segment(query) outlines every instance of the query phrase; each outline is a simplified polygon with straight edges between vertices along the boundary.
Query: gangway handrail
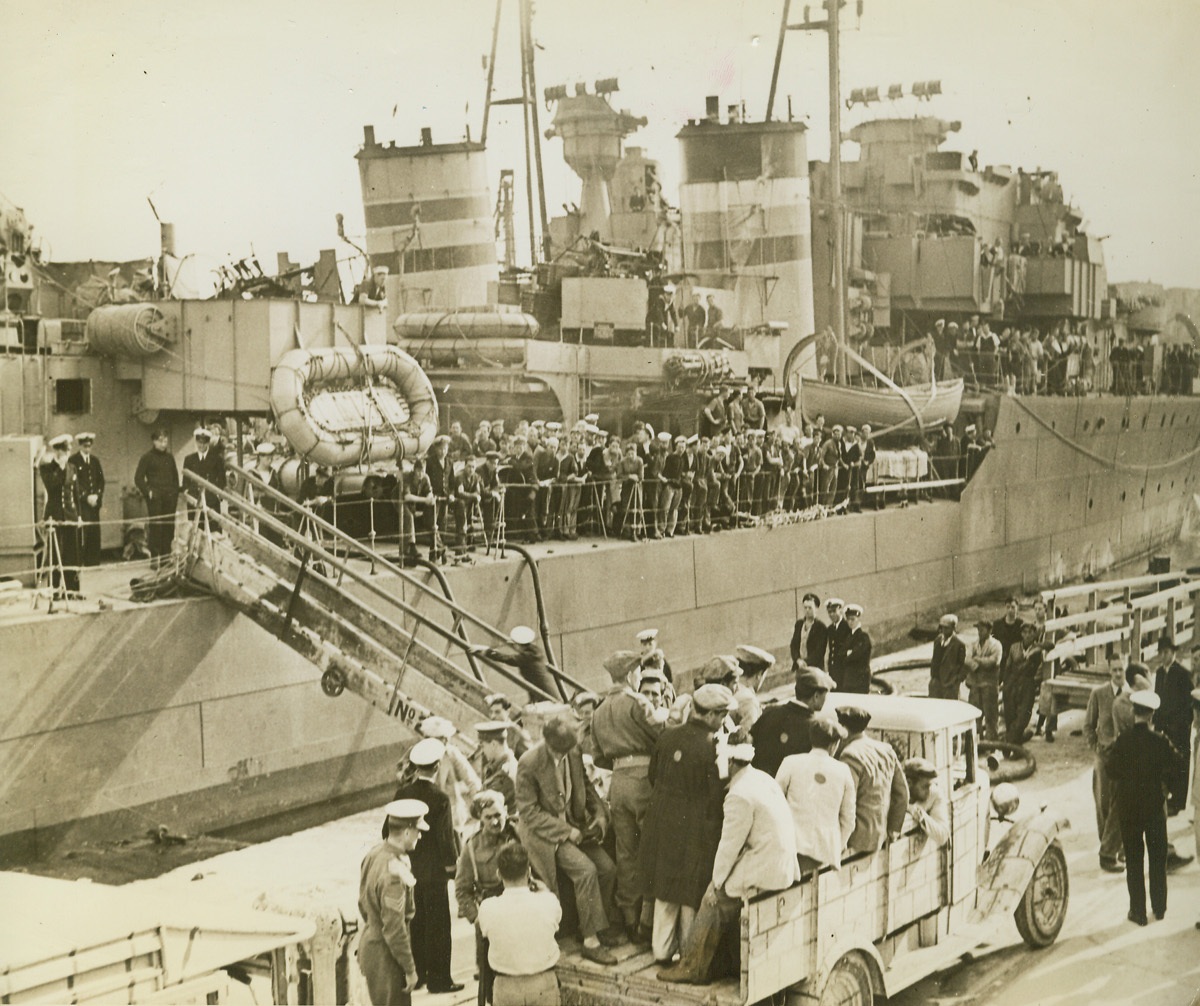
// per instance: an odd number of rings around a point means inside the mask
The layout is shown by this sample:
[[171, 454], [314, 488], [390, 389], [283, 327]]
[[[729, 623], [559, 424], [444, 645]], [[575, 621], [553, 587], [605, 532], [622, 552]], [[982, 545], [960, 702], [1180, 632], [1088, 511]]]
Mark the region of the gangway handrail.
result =
[[[417, 564], [429, 571], [441, 586], [445, 598], [450, 601], [454, 601], [452, 589], [444, 574], [435, 562], [426, 559], [416, 558]], [[466, 658], [476, 678], [483, 682], [483, 676], [476, 662], [474, 649], [469, 646], [465, 651]], [[466, 634], [466, 628], [462, 617], [456, 613], [454, 620], [454, 629], [469, 643]]]
[[[261, 524], [265, 523], [292, 543], [311, 552], [344, 576], [348, 576], [371, 593], [402, 610], [416, 621], [447, 641], [466, 651], [471, 644], [397, 596], [386, 591], [372, 580], [310, 539], [299, 533], [264, 509], [227, 490], [217, 487], [192, 471], [184, 471], [184, 478], [215, 497], [244, 510]], [[488, 666], [507, 680], [549, 701], [557, 703], [560, 699], [544, 691], [504, 665], [493, 660], [485, 654], [478, 654]], [[407, 630], [376, 611], [370, 614], [402, 634], [415, 637], [417, 629]], [[332, 579], [313, 571], [310, 564], [309, 576], [318, 578], [333, 588], [339, 586]], [[466, 672], [450, 663], [464, 679], [480, 684]], [[217, 515], [224, 520], [237, 520], [233, 515]], [[209, 509], [202, 501], [196, 505], [198, 510]], [[247, 534], [254, 535], [253, 529], [245, 528]]]
[[1092, 593], [1103, 594], [1111, 592], [1118, 592], [1126, 588], [1134, 588], [1158, 584], [1164, 580], [1188, 580], [1193, 579], [1188, 573], [1181, 571], [1159, 574], [1148, 574], [1108, 581], [1100, 581], [1057, 588], [1050, 588], [1040, 591], [1039, 596], [1042, 601], [1061, 600], [1084, 596]]
[[[416, 588], [461, 618], [474, 624], [499, 640], [508, 641], [509, 635], [460, 606], [452, 600], [441, 595], [399, 566], [389, 561], [382, 555], [346, 533], [274, 487], [261, 484], [254, 487], [260, 494], [264, 491], [273, 498], [285, 504], [287, 508], [297, 515], [307, 518], [317, 527]], [[552, 654], [547, 653], [547, 669], [559, 682], [570, 686], [578, 692], [588, 690], [586, 685], [567, 674], [552, 663]], [[252, 474], [234, 463], [227, 462], [226, 468], [244, 477]], [[238, 505], [242, 505], [238, 497]]]

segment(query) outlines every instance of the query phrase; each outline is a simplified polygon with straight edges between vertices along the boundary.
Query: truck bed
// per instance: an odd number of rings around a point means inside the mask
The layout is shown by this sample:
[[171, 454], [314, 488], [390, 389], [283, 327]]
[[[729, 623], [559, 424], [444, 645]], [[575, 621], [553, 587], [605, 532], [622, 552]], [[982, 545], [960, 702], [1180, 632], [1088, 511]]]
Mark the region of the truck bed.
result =
[[579, 943], [572, 941], [563, 943], [557, 969], [563, 1006], [662, 1006], [666, 1004], [687, 1004], [697, 1006], [742, 1006], [740, 983], [737, 978], [726, 978], [704, 986], [660, 982], [655, 976], [660, 968], [650, 951], [627, 944], [611, 950], [617, 958], [616, 967], [606, 967], [593, 963], [582, 956]]

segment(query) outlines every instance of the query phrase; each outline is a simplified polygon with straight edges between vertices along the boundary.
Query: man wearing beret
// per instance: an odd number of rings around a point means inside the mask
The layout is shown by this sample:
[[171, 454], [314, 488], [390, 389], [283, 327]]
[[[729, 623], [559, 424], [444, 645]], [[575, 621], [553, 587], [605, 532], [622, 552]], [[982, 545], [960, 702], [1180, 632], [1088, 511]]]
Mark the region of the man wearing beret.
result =
[[613, 683], [591, 717], [591, 735], [597, 763], [612, 770], [609, 798], [612, 827], [614, 832], [617, 873], [615, 903], [621, 914], [626, 930], [633, 942], [649, 946], [653, 918], [651, 898], [642, 899], [637, 875], [642, 828], [651, 793], [648, 775], [651, 755], [665, 726], [668, 716], [666, 709], [657, 709], [638, 692], [640, 656], [632, 651], [618, 651], [605, 659], [604, 666]]
[[1159, 696], [1150, 690], [1139, 690], [1130, 695], [1135, 723], [1119, 735], [1113, 743], [1109, 759], [1109, 773], [1116, 786], [1116, 801], [1126, 862], [1126, 878], [1130, 905], [1128, 919], [1138, 925], [1147, 925], [1145, 863], [1148, 858], [1150, 903], [1156, 919], [1163, 920], [1167, 906], [1167, 863], [1168, 853], [1165, 796], [1183, 758], [1168, 738], [1152, 729], [1152, 720], [1161, 703]]
[[810, 751], [809, 728], [812, 717], [822, 709], [829, 691], [835, 686], [831, 677], [819, 669], [804, 667], [795, 675], [794, 697], [785, 703], [767, 707], [750, 730], [755, 750], [755, 767], [774, 777], [785, 756]]
[[413, 890], [416, 884], [409, 856], [428, 826], [424, 820], [429, 807], [420, 800], [402, 798], [386, 805], [381, 842], [363, 858], [360, 870], [360, 891], [358, 905], [363, 922], [358, 949], [358, 962], [367, 984], [370, 1001], [374, 1006], [410, 1006], [412, 993], [417, 981], [416, 967], [413, 957], [409, 927], [414, 914]]
[[708, 886], [721, 830], [723, 789], [718, 769], [714, 735], [735, 703], [731, 692], [722, 685], [705, 684], [692, 695], [692, 713], [684, 723], [664, 729], [652, 756], [648, 773], [653, 791], [643, 824], [640, 852], [643, 896], [654, 899], [652, 951], [658, 963], [669, 963], [681, 940], [685, 938]]

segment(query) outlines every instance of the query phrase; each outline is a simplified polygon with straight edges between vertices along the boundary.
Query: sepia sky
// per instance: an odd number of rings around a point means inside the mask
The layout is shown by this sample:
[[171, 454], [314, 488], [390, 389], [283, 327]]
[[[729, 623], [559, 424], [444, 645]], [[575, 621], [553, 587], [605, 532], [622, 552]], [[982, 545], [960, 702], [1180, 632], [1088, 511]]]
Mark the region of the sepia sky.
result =
[[[334, 214], [344, 212], [349, 233], [362, 235], [362, 214], [355, 154], [367, 122], [383, 142], [415, 143], [424, 124], [440, 143], [479, 133], [493, 0], [344, 0], [340, 3], [212, 0], [171, 4], [110, 0], [102, 5], [43, 0], [6, 8], [0, 83], [5, 100], [0, 193], [25, 210], [50, 257], [60, 260], [149, 256], [157, 251], [157, 228], [146, 199], [176, 225], [177, 250], [190, 255], [187, 276], [199, 289], [216, 263], [255, 251], [271, 272], [278, 249], [310, 262], [319, 248], [337, 246]], [[929, 104], [910, 99], [873, 107], [871, 115], [931, 113], [964, 124], [950, 148], [980, 151], [980, 162], [1058, 169], [1067, 194], [1082, 208], [1091, 233], [1105, 236], [1110, 279], [1152, 279], [1168, 285], [1200, 287], [1200, 131], [1195, 110], [1200, 68], [1191, 44], [1200, 34], [1200, 4], [1177, 0], [865, 0], [861, 21], [852, 2], [843, 9], [843, 94], [855, 87], [940, 78], [944, 93]], [[538, 88], [617, 75], [621, 88], [612, 103], [650, 120], [630, 141], [661, 161], [666, 195], [675, 202], [678, 167], [674, 135], [686, 119], [703, 114], [705, 94], [720, 94], [723, 106], [743, 99], [752, 118], [764, 112], [779, 19], [780, 0], [539, 0], [535, 17]], [[824, 34], [792, 32], [785, 52], [777, 115], [791, 104], [810, 126], [809, 157], [827, 157], [828, 130]], [[497, 109], [488, 146], [492, 198], [501, 167], [522, 168], [520, 113]], [[544, 142], [549, 211], [578, 198], [578, 182], [562, 162], [560, 141]], [[497, 97], [518, 93], [515, 0], [508, 0], [497, 71]], [[844, 131], [865, 116], [857, 109], [842, 115]]]

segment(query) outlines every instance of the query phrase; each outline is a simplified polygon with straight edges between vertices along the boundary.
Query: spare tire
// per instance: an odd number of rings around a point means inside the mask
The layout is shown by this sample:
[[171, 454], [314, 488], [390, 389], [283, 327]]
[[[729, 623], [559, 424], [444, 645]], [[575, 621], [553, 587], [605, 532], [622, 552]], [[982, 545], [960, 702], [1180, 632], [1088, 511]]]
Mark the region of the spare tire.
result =
[[978, 748], [981, 755], [992, 753], [1002, 754], [1004, 758], [988, 758], [988, 775], [992, 783], [1020, 781], [1031, 777], [1036, 770], [1036, 759], [1021, 745], [998, 741], [979, 741]]

